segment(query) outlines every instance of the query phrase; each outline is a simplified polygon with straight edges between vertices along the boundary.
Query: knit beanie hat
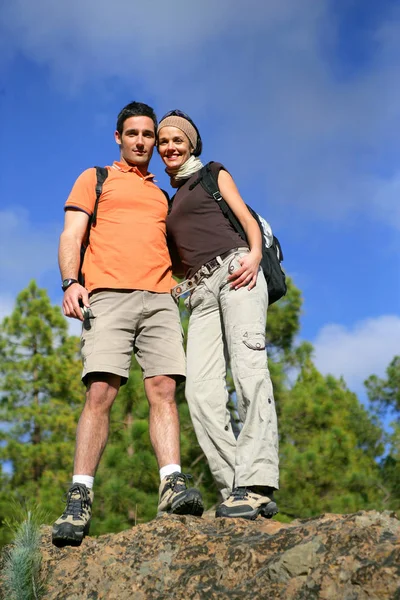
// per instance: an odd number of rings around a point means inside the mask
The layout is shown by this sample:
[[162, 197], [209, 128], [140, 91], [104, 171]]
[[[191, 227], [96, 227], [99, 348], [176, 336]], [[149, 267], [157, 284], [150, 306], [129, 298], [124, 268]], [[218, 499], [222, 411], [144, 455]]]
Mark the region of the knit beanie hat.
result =
[[191, 144], [193, 149], [195, 149], [197, 145], [198, 137], [196, 130], [193, 126], [188, 120], [181, 116], [171, 115], [163, 119], [159, 124], [157, 132], [158, 133], [160, 132], [161, 128], [170, 126], [171, 127], [175, 127], [181, 130], [188, 138]]

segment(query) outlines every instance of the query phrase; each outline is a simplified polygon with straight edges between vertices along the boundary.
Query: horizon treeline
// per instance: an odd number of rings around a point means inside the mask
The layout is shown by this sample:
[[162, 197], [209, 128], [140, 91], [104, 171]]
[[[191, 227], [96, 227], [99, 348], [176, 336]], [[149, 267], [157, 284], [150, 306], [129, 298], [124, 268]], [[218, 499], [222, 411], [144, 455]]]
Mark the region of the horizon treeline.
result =
[[[279, 421], [281, 474], [281, 488], [276, 496], [280, 511], [276, 518], [283, 521], [310, 517], [326, 512], [347, 513], [370, 509], [400, 511], [400, 356], [394, 357], [383, 380], [372, 373], [365, 383], [370, 403], [365, 407], [342, 379], [322, 375], [313, 364], [313, 346], [307, 342], [296, 345], [302, 302], [300, 290], [289, 280], [288, 295], [269, 309], [266, 329], [270, 369]], [[79, 338], [68, 334], [68, 324], [59, 307], [52, 305], [47, 292], [33, 281], [17, 296], [13, 312], [0, 323], [0, 545], [9, 542], [10, 533], [4, 522], [13, 518], [14, 505], [35, 504], [46, 513], [49, 524], [61, 514], [65, 506], [63, 497], [71, 482], [76, 426], [84, 401], [85, 389], [80, 380], [81, 367]], [[144, 392], [141, 372], [134, 358], [128, 383], [121, 389], [112, 411], [109, 441], [95, 479], [91, 535], [119, 531], [154, 518], [157, 510], [159, 479], [157, 463], [151, 447], [148, 428], [148, 405]], [[214, 508], [219, 498], [204, 455], [196, 440], [182, 384], [177, 391], [181, 428], [181, 469], [193, 476], [193, 485], [201, 489], [207, 510]], [[235, 409], [234, 386], [229, 378], [230, 406], [233, 424], [240, 430]], [[393, 417], [393, 428], [390, 433], [383, 428], [382, 417]], [[186, 332], [188, 316], [181, 302], [181, 318]]]

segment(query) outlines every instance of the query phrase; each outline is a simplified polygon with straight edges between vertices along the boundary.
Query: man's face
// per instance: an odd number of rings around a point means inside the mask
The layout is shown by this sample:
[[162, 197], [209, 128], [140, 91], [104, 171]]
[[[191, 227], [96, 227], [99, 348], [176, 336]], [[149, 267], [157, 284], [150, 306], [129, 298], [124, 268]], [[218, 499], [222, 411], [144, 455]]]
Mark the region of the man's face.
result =
[[122, 136], [116, 130], [115, 137], [116, 142], [120, 147], [120, 157], [122, 162], [135, 165], [139, 167], [147, 167], [152, 156], [156, 140], [155, 135], [154, 123], [150, 117], [144, 116], [132, 116], [124, 121]]

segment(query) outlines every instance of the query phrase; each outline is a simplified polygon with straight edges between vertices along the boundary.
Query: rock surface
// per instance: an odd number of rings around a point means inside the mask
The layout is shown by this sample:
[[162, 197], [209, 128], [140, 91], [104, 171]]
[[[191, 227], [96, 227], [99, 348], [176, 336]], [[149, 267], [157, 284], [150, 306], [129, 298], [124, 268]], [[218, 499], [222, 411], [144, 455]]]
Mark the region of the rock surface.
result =
[[220, 600], [273, 599], [296, 600], [400, 600], [400, 521], [392, 514], [372, 511], [346, 515], [327, 514], [320, 517], [285, 524], [260, 518], [254, 521], [173, 516], [164, 516], [121, 533], [85, 539], [80, 548], [57, 549], [50, 544], [50, 527], [44, 528], [42, 542], [43, 566], [49, 580], [45, 600], [148, 600]]

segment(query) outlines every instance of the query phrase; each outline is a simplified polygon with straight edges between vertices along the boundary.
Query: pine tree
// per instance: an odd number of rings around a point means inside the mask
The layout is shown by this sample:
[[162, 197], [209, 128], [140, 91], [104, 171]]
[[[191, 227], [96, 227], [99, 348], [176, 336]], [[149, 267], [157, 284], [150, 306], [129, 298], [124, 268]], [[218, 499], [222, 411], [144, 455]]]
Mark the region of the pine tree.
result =
[[[298, 332], [301, 301], [300, 292], [289, 279], [288, 295], [268, 310], [267, 331], [269, 364], [279, 418], [282, 490], [277, 496], [283, 518], [311, 516], [325, 511], [348, 512], [364, 508], [397, 507], [399, 495], [400, 433], [398, 428], [393, 436], [391, 450], [381, 466], [376, 461], [383, 453], [382, 434], [377, 417], [367, 411], [341, 380], [322, 376], [311, 362], [312, 346], [306, 343], [295, 350], [294, 339]], [[68, 487], [72, 471], [76, 429], [84, 398], [84, 388], [80, 381], [81, 367], [78, 339], [67, 334], [67, 323], [58, 307], [52, 306], [46, 293], [32, 281], [17, 297], [15, 311], [0, 324], [0, 497], [0, 523], [9, 513], [11, 498], [24, 502], [34, 498], [52, 521], [63, 509], [62, 495]], [[109, 442], [96, 476], [92, 534], [118, 531], [153, 518], [157, 509], [159, 480], [158, 467], [149, 438], [149, 411], [140, 368], [133, 357], [129, 381], [120, 390], [112, 410]], [[205, 457], [196, 439], [184, 393], [184, 385], [176, 389], [181, 429], [181, 462], [183, 470], [194, 475], [193, 484], [201, 489], [207, 509], [218, 503], [218, 494]], [[399, 411], [399, 358], [390, 364], [387, 380], [371, 377], [367, 384], [371, 400], [382, 407]], [[288, 384], [287, 373], [297, 367], [299, 374], [293, 388]], [[233, 380], [228, 376], [232, 410], [235, 417]], [[188, 315], [182, 303], [181, 315], [185, 333], [187, 329]], [[8, 539], [0, 526], [0, 544]]]
[[7, 465], [10, 473], [2, 483], [13, 490], [12, 495], [22, 502], [34, 498], [54, 515], [62, 509], [60, 499], [70, 478], [72, 467], [76, 423], [83, 397], [83, 388], [80, 382], [81, 365], [78, 354], [79, 344], [77, 339], [68, 335], [66, 322], [59, 308], [52, 306], [45, 290], [39, 289], [33, 280], [17, 297], [15, 308], [11, 315], [5, 318], [0, 328], [0, 421], [3, 425], [1, 435], [0, 461]]
[[400, 512], [400, 426], [399, 422], [400, 410], [400, 356], [396, 356], [391, 362], [386, 371], [386, 378], [382, 379], [374, 375], [370, 376], [365, 383], [370, 401], [377, 409], [379, 414], [394, 419], [392, 423], [392, 433], [388, 436], [389, 450], [381, 464], [381, 471], [383, 487], [385, 492], [384, 503], [385, 508], [395, 510]]
[[292, 517], [307, 517], [324, 512], [354, 512], [361, 509], [376, 509], [382, 506], [382, 496], [377, 459], [383, 454], [382, 431], [377, 420], [360, 403], [356, 395], [348, 390], [343, 380], [329, 375], [325, 377], [318, 372], [311, 360], [312, 346], [306, 342], [297, 350], [300, 372], [294, 387], [287, 393], [281, 412], [280, 423], [281, 490], [279, 497], [281, 511]]
[[383, 410], [390, 410], [397, 413], [400, 413], [400, 356], [395, 356], [387, 368], [385, 379], [380, 378], [375, 375], [371, 375], [365, 382], [370, 400], [378, 405]]

